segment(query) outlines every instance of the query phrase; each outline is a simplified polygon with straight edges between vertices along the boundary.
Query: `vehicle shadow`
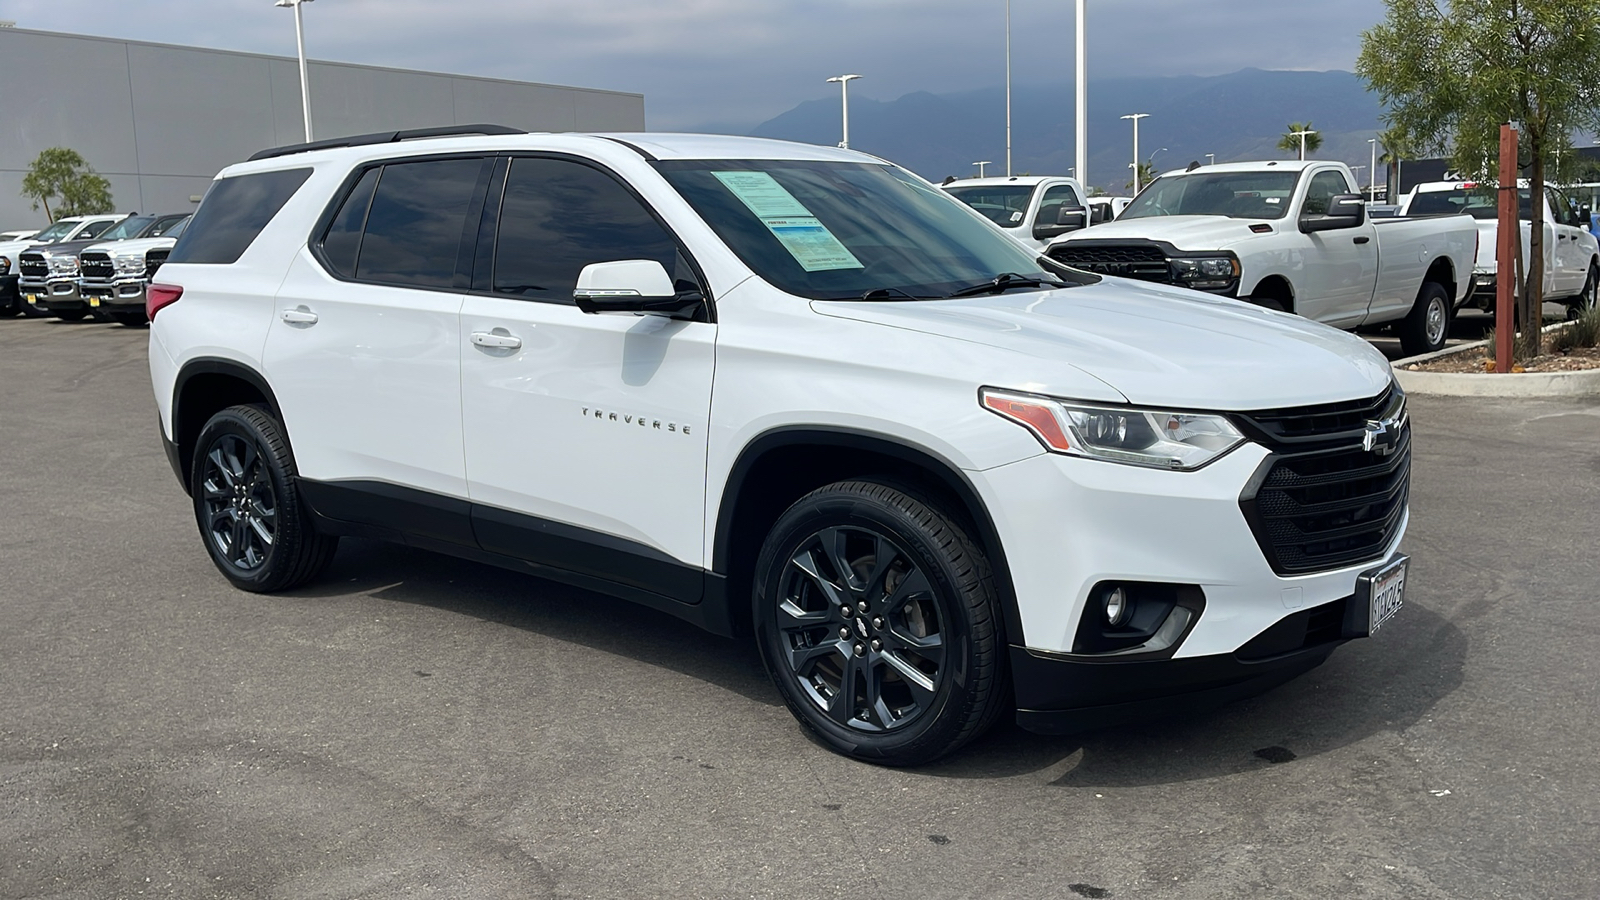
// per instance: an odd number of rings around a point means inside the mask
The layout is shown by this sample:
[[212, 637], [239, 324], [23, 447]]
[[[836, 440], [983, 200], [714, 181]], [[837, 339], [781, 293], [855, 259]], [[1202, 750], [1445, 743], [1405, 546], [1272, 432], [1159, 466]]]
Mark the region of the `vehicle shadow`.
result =
[[[1051, 785], [1085, 787], [1126, 787], [1213, 778], [1321, 754], [1415, 724], [1461, 685], [1470, 640], [1458, 626], [1414, 601], [1375, 638], [1347, 643], [1318, 669], [1256, 697], [1147, 722], [1069, 736], [1042, 736], [1026, 732], [1008, 721], [945, 760], [911, 771], [930, 778], [982, 779], [1033, 776]], [[387, 601], [422, 605], [526, 631], [665, 668], [771, 707], [782, 705], [751, 641], [721, 638], [661, 612], [532, 576], [393, 544], [347, 538], [323, 579], [290, 595], [311, 598], [364, 594]]]
[[1038, 736], [1012, 726], [998, 729], [958, 754], [923, 771], [930, 776], [954, 778], [1012, 777], [1035, 773], [1052, 785], [1086, 787], [1127, 787], [1189, 781], [1239, 773], [1333, 751], [1382, 733], [1402, 731], [1426, 717], [1440, 701], [1461, 687], [1470, 640], [1458, 626], [1427, 608], [1412, 602], [1374, 638], [1347, 643], [1318, 669], [1256, 697], [1160, 720], [1070, 736]]

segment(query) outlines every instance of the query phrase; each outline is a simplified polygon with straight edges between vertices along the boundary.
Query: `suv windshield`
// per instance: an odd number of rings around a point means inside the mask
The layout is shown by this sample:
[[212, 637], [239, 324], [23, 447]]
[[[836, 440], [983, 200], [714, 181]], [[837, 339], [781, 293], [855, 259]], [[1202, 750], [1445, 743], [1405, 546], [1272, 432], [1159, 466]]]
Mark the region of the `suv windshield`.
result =
[[[1476, 187], [1471, 189], [1461, 188], [1439, 191], [1419, 191], [1406, 210], [1409, 217], [1420, 217], [1465, 214], [1479, 220], [1495, 220], [1498, 215], [1496, 187]], [[1531, 191], [1525, 188], [1519, 191], [1519, 217], [1521, 221], [1531, 221]]]
[[1197, 215], [1255, 219], [1280, 219], [1286, 214], [1300, 174], [1291, 170], [1265, 172], [1175, 173], [1161, 176], [1140, 193], [1116, 219], [1121, 220], [1155, 216]]
[[954, 187], [945, 188], [946, 192], [984, 215], [1004, 228], [1016, 228], [1022, 225], [1032, 195], [1035, 189], [1031, 186], [1003, 185]]
[[69, 233], [79, 224], [78, 222], [60, 221], [49, 226], [34, 236], [31, 240], [42, 243], [49, 243], [59, 241]]
[[1038, 256], [979, 219], [953, 197], [894, 166], [879, 164], [781, 160], [685, 160], [656, 162], [656, 167], [751, 270], [782, 291], [815, 300], [852, 300], [883, 291], [882, 299], [943, 299], [961, 289], [1009, 275], [1012, 282], [1082, 280]]
[[137, 236], [141, 231], [155, 220], [155, 216], [131, 216], [122, 220], [99, 236], [102, 241], [117, 241], [129, 239]]

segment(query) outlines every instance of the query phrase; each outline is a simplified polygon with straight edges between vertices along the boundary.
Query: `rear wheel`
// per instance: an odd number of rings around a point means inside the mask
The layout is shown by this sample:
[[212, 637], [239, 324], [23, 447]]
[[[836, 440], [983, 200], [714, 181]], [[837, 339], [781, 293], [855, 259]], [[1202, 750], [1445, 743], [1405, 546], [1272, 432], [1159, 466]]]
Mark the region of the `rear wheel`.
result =
[[762, 660], [791, 711], [805, 727], [838, 753], [884, 765], [914, 765], [931, 761], [965, 744], [992, 724], [1007, 701], [997, 599], [988, 562], [959, 523], [935, 503], [889, 484], [854, 480], [826, 486], [798, 500], [772, 527], [757, 563], [754, 618]]
[[1448, 337], [1451, 318], [1451, 299], [1443, 286], [1429, 281], [1423, 285], [1413, 309], [1401, 323], [1399, 329], [1402, 351], [1411, 356], [1438, 351], [1444, 347]]
[[253, 592], [272, 592], [294, 588], [316, 577], [332, 559], [339, 538], [318, 534], [294, 487], [295, 464], [281, 425], [266, 412], [255, 406], [233, 406], [218, 413], [207, 422], [197, 440], [190, 482], [198, 528], [215, 565], [236, 587]]
[[1572, 319], [1577, 318], [1586, 312], [1595, 308], [1597, 304], [1597, 295], [1600, 295], [1600, 265], [1592, 261], [1589, 268], [1587, 279], [1581, 292], [1568, 306], [1567, 318]]

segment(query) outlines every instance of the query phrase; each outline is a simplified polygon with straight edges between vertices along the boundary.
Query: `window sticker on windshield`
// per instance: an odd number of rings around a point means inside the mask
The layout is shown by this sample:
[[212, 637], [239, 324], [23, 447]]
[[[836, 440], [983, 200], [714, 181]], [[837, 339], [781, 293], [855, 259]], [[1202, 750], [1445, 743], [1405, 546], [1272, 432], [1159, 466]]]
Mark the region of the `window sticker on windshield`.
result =
[[765, 219], [769, 217], [810, 217], [812, 213], [769, 174], [765, 172], [739, 171], [711, 173], [720, 181], [758, 217]]
[[807, 272], [847, 269], [860, 269], [865, 268], [834, 235], [813, 216], [789, 218], [763, 218], [763, 223]]
[[1013, 211], [1010, 216], [1010, 221], [1015, 222], [1020, 222], [1023, 217], [1023, 213], [1020, 211]]
[[793, 195], [766, 172], [731, 171], [711, 173], [758, 217], [802, 267], [807, 272], [865, 268], [842, 243]]

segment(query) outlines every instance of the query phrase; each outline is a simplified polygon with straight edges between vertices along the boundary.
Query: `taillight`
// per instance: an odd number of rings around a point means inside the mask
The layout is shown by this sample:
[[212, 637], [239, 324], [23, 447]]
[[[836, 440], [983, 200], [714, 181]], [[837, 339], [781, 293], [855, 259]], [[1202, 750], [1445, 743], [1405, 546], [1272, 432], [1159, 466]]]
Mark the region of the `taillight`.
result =
[[146, 302], [145, 306], [148, 319], [153, 320], [160, 310], [179, 300], [183, 294], [183, 290], [181, 286], [163, 284], [150, 284], [146, 291]]

